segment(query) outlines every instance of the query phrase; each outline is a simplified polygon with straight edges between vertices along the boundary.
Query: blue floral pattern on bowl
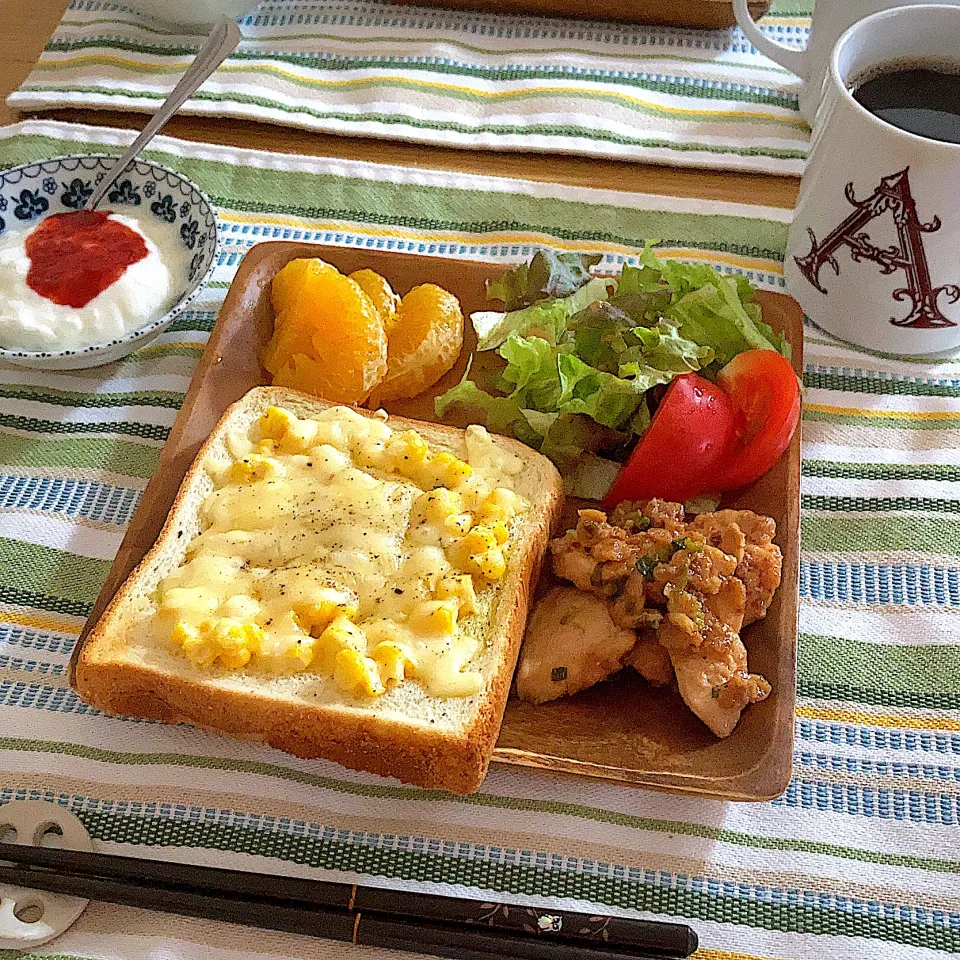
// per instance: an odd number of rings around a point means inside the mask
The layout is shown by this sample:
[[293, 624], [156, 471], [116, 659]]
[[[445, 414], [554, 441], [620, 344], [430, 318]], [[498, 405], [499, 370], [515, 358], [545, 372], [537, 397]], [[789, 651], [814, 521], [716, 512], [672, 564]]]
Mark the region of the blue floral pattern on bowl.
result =
[[64, 206], [73, 210], [78, 210], [82, 209], [92, 194], [94, 189], [90, 183], [80, 178], [74, 178], [69, 183], [64, 183], [64, 192], [61, 196], [61, 202]]
[[107, 198], [110, 203], [118, 205], [140, 205], [141, 201], [141, 197], [138, 190], [129, 179], [123, 179], [108, 193]]
[[183, 242], [190, 250], [194, 249], [197, 244], [197, 234], [199, 226], [196, 220], [192, 220], [188, 223], [184, 223], [180, 229], [180, 235]]
[[[175, 171], [149, 161], [137, 160], [127, 168], [99, 207], [123, 213], [125, 208], [141, 216], [152, 216], [172, 226], [191, 257], [178, 302], [166, 315], [116, 340], [76, 350], [39, 353], [0, 349], [0, 358], [14, 364], [52, 369], [75, 369], [106, 363], [124, 356], [158, 336], [195, 300], [211, 273], [219, 255], [217, 216], [209, 200], [195, 185]], [[58, 157], [0, 172], [0, 214], [0, 235], [9, 230], [27, 230], [44, 216], [83, 208], [94, 188], [114, 166], [115, 156], [85, 154]]]
[[14, 214], [17, 219], [24, 221], [30, 221], [43, 215], [49, 208], [49, 202], [46, 197], [42, 196], [39, 189], [32, 191], [28, 189], [22, 189], [19, 194], [11, 198], [16, 201], [14, 208]]
[[171, 224], [175, 223], [177, 219], [177, 213], [172, 195], [168, 194], [160, 196], [162, 197], [151, 204], [150, 208], [154, 216]]

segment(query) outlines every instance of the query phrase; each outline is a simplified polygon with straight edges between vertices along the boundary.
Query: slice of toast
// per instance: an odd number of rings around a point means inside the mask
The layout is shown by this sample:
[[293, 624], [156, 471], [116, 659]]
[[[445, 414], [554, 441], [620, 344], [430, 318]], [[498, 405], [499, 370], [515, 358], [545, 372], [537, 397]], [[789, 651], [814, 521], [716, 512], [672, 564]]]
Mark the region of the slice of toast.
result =
[[[528, 605], [551, 529], [562, 504], [562, 482], [550, 460], [516, 441], [497, 436], [492, 439], [517, 470], [509, 483], [531, 506], [515, 520], [506, 574], [484, 593], [489, 598], [480, 614], [462, 622], [484, 640], [468, 668], [481, 672], [485, 685], [472, 697], [434, 698], [416, 680], [407, 680], [373, 700], [357, 700], [341, 692], [330, 679], [311, 672], [279, 676], [246, 670], [206, 671], [155, 640], [148, 628], [137, 629], [155, 612], [157, 584], [183, 562], [188, 544], [201, 530], [200, 505], [214, 487], [204, 463], [228, 458], [227, 431], [249, 428], [269, 406], [279, 406], [306, 418], [334, 405], [296, 391], [257, 386], [227, 410], [186, 475], [156, 544], [124, 583], [88, 637], [77, 662], [74, 685], [82, 699], [107, 713], [186, 723], [247, 740], [260, 741], [304, 758], [323, 758], [418, 785], [463, 793], [475, 790], [483, 780], [498, 735], [526, 621]], [[447, 450], [462, 459], [467, 456], [464, 430], [391, 416], [386, 423], [395, 430], [416, 429], [434, 450]]]

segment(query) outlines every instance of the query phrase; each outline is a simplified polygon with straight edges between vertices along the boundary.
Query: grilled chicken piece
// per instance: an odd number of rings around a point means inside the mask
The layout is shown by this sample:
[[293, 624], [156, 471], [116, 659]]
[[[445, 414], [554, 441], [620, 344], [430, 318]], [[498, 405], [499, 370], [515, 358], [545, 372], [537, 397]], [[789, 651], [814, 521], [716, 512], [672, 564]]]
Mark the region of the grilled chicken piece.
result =
[[684, 531], [685, 516], [682, 504], [654, 498], [647, 501], [641, 512], [650, 519], [652, 527], [663, 528], [676, 537]]
[[748, 624], [765, 617], [782, 578], [782, 553], [775, 543], [760, 544], [748, 543], [745, 548], [743, 559], [737, 564], [736, 577], [743, 582], [746, 592], [746, 607], [744, 623]]
[[690, 525], [688, 529], [702, 534], [706, 543], [735, 558], [738, 562], [742, 559], [745, 545], [747, 541], [744, 532], [736, 522], [729, 517], [721, 516], [735, 513], [735, 511], [726, 510], [715, 513], [699, 515]]
[[739, 634], [743, 626], [746, 600], [745, 589], [737, 576], [728, 576], [722, 582], [721, 587], [714, 595], [703, 596], [703, 605], [705, 609], [708, 633], [717, 628]]
[[551, 541], [550, 547], [553, 558], [553, 570], [557, 576], [570, 581], [579, 589], [588, 592], [592, 590], [592, 576], [599, 563], [585, 551], [576, 538], [575, 531], [569, 531], [564, 537]]
[[657, 498], [653, 498], [646, 501], [623, 501], [612, 509], [610, 516], [610, 524], [631, 529], [641, 529], [637, 518], [645, 516], [648, 527], [665, 529], [673, 536], [679, 535], [684, 530], [685, 516], [682, 504]]
[[620, 588], [621, 592], [612, 601], [610, 605], [610, 615], [617, 626], [627, 629], [635, 629], [649, 621], [650, 616], [645, 609], [646, 603], [646, 581], [632, 565]]
[[743, 533], [748, 543], [759, 544], [767, 544], [771, 542], [776, 534], [776, 522], [770, 517], [747, 510], [723, 509], [703, 517], [709, 517], [714, 524], [722, 524], [735, 523]]
[[767, 698], [771, 687], [764, 678], [748, 673], [746, 650], [739, 635], [746, 605], [746, 593], [742, 583], [736, 577], [728, 577], [716, 594], [698, 597], [686, 591], [681, 599], [674, 591], [669, 599], [672, 609], [658, 631], [658, 639], [669, 652], [681, 696], [689, 708], [717, 737], [724, 738], [734, 731], [745, 705]]
[[618, 560], [622, 559], [622, 545], [626, 538], [622, 529], [608, 523], [606, 516], [601, 510], [585, 509], [578, 512], [578, 522], [575, 529], [578, 541], [589, 550], [594, 557], [601, 561]]
[[627, 655], [624, 660], [624, 666], [632, 667], [653, 686], [665, 686], [673, 682], [674, 672], [670, 656], [664, 647], [657, 641], [655, 632], [644, 630], [635, 646]]
[[667, 585], [683, 586], [701, 593], [711, 595], [717, 593], [726, 579], [733, 575], [737, 565], [736, 559], [709, 545], [705, 545], [700, 549], [683, 548], [675, 551], [669, 562], [657, 566], [653, 575], [653, 582], [659, 586], [666, 596]]
[[621, 668], [624, 656], [636, 645], [636, 633], [632, 630], [620, 628], [612, 620], [606, 603], [590, 594], [570, 587], [555, 587], [539, 600], [527, 625], [516, 677], [517, 692], [520, 698], [535, 703], [541, 703], [581, 691], [606, 678]]
[[[615, 599], [623, 593], [627, 586], [627, 579], [637, 571], [637, 562], [645, 558], [658, 558], [653, 562], [666, 561], [675, 551], [672, 534], [663, 528], [651, 528], [642, 532], [630, 534], [622, 527], [606, 522], [604, 513], [596, 510], [582, 510], [576, 527], [549, 543], [553, 561], [553, 570], [556, 575], [571, 582], [580, 589], [593, 592], [600, 597]], [[661, 594], [659, 602], [664, 602]]]
[[688, 528], [702, 533], [708, 543], [737, 558], [736, 577], [742, 581], [746, 589], [746, 607], [744, 623], [748, 624], [764, 617], [781, 582], [782, 556], [780, 548], [771, 541], [776, 532], [775, 522], [769, 517], [758, 515], [752, 511], [727, 509], [697, 517]]

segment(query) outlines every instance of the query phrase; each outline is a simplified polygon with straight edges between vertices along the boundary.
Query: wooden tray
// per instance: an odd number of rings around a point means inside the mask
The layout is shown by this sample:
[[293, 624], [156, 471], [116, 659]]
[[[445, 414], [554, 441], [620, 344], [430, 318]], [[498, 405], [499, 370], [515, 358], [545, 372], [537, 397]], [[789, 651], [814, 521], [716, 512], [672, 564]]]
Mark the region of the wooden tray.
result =
[[[630, 670], [579, 695], [536, 707], [511, 697], [494, 757], [495, 761], [708, 796], [758, 801], [780, 795], [790, 778], [794, 721], [799, 537], [799, 434], [773, 470], [729, 505], [748, 507], [776, 518], [784, 558], [783, 583], [766, 618], [745, 631], [751, 669], [766, 676], [774, 686], [771, 698], [746, 710], [735, 734], [720, 742], [692, 715], [674, 691], [651, 688]], [[87, 634], [119, 587], [155, 541], [187, 469], [225, 408], [253, 386], [269, 382], [258, 358], [274, 329], [269, 284], [280, 268], [293, 258], [318, 255], [345, 273], [367, 266], [383, 274], [400, 294], [427, 280], [441, 285], [459, 296], [465, 314], [487, 307], [483, 282], [499, 268], [474, 262], [291, 242], [270, 242], [257, 245], [243, 258], [174, 426], [74, 652], [71, 671]], [[765, 319], [793, 343], [795, 369], [801, 371], [802, 315], [799, 306], [787, 296], [760, 293]], [[391, 413], [434, 421], [433, 397], [460, 380], [475, 342], [468, 322], [465, 346], [457, 366], [432, 390], [418, 398], [388, 405]], [[575, 504], [567, 503], [567, 519], [575, 516]], [[469, 420], [450, 417], [446, 420], [464, 426]]]
[[[576, 18], [674, 26], [705, 29], [713, 29], [734, 26], [736, 22], [731, 0], [610, 0], [584, 3], [580, 0], [398, 0], [398, 2], [419, 6], [432, 6], [452, 9]], [[748, 6], [754, 20], [762, 16], [769, 10], [770, 0], [749, 0]]]

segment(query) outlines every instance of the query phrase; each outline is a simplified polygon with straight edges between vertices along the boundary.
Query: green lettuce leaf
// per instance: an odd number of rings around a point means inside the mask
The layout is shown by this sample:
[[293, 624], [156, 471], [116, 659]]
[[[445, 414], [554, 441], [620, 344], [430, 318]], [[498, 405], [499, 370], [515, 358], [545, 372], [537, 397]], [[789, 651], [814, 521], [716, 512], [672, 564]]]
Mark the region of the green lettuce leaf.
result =
[[563, 298], [578, 290], [590, 279], [590, 268], [597, 265], [602, 259], [602, 255], [582, 255], [574, 253], [563, 253], [546, 249], [537, 251], [530, 264], [524, 264], [506, 272], [494, 280], [486, 282], [487, 299], [504, 301], [507, 312], [512, 311], [548, 298]]
[[572, 317], [569, 323], [569, 329], [573, 336], [576, 354], [587, 363], [608, 372], [615, 372], [620, 361], [620, 356], [634, 341], [627, 343], [626, 334], [635, 325], [630, 317], [608, 301], [592, 303]]
[[663, 264], [657, 257], [653, 249], [654, 241], [648, 241], [638, 257], [640, 266], [625, 264], [621, 271], [619, 293], [623, 295], [631, 295], [639, 293], [656, 293], [664, 291], [670, 292], [668, 283], [663, 278]]
[[714, 349], [709, 346], [704, 346], [682, 335], [677, 325], [669, 321], [662, 320], [654, 327], [635, 327], [631, 332], [640, 342], [639, 346], [644, 362], [658, 370], [680, 374], [701, 369], [714, 359]]
[[589, 453], [583, 453], [562, 472], [565, 493], [570, 496], [594, 500], [602, 500], [608, 492], [623, 464]]
[[514, 395], [518, 394], [535, 381], [542, 381], [554, 364], [554, 353], [556, 348], [547, 341], [539, 337], [525, 338], [512, 331], [498, 353], [508, 362], [501, 375], [502, 379], [514, 386]]
[[558, 347], [538, 337], [523, 338], [513, 332], [501, 347], [499, 353], [508, 362], [501, 375], [502, 382], [514, 386], [509, 396], [527, 409], [544, 413], [555, 412], [561, 389], [557, 358], [562, 353], [570, 352], [572, 346], [566, 345]]
[[483, 417], [483, 421], [492, 432], [507, 435], [515, 435], [514, 426], [522, 417], [519, 403], [507, 397], [495, 396], [483, 390], [475, 383], [465, 378], [461, 382], [435, 399], [435, 413], [441, 418], [452, 405], [461, 404], [476, 409]]
[[775, 336], [769, 327], [757, 318], [755, 310], [750, 310], [741, 300], [735, 279], [714, 273], [713, 281], [689, 292], [669, 307], [670, 318], [679, 321], [681, 334], [687, 339], [712, 346], [716, 361], [722, 366], [739, 353], [752, 348], [778, 350], [782, 352], [786, 345], [782, 338]]
[[528, 425], [541, 439], [545, 441], [561, 414], [558, 412], [546, 413], [531, 409], [522, 409], [521, 412]]
[[651, 326], [635, 326], [632, 319], [616, 306], [614, 300], [605, 303], [593, 304], [571, 320], [577, 355], [590, 365], [622, 377], [640, 377], [644, 368], [652, 368], [657, 371], [678, 374], [700, 369], [712, 361], [715, 353], [711, 347], [701, 345], [683, 336], [675, 322], [662, 319]]
[[529, 275], [530, 265], [525, 263], [503, 273], [495, 279], [486, 281], [486, 295], [488, 300], [499, 300], [503, 301], [507, 310], [514, 310], [535, 301], [529, 298]]
[[678, 322], [684, 338], [714, 349], [716, 362], [723, 365], [738, 353], [752, 348], [777, 350], [789, 358], [790, 346], [783, 337], [777, 334], [762, 320], [759, 306], [753, 302], [756, 290], [747, 278], [740, 275], [724, 275], [705, 264], [687, 264], [671, 260], [659, 260], [649, 243], [640, 254], [641, 267], [625, 268], [614, 302], [625, 293], [640, 292], [669, 291], [670, 297], [668, 304], [661, 308], [663, 317]]
[[561, 412], [586, 414], [602, 426], [617, 429], [627, 423], [636, 410], [648, 385], [618, 377], [590, 366], [572, 354], [561, 354], [557, 359], [562, 390], [556, 406]]
[[581, 289], [566, 297], [548, 300], [502, 314], [487, 312], [474, 313], [470, 318], [478, 337], [478, 350], [488, 350], [498, 348], [512, 332], [521, 335], [535, 335], [554, 343], [558, 342], [566, 330], [568, 319], [596, 301], [607, 300], [611, 289], [615, 289], [615, 282], [600, 278], [596, 278], [587, 282]]
[[555, 344], [565, 329], [569, 315], [562, 300], [551, 300], [504, 314], [483, 313], [470, 315], [478, 338], [477, 350], [484, 351], [495, 349], [501, 346], [511, 334], [524, 335], [530, 333]]

